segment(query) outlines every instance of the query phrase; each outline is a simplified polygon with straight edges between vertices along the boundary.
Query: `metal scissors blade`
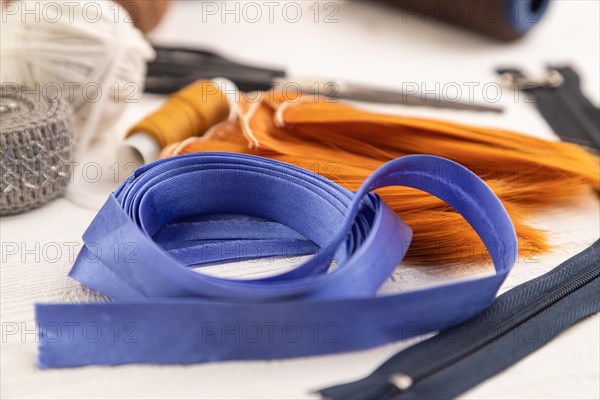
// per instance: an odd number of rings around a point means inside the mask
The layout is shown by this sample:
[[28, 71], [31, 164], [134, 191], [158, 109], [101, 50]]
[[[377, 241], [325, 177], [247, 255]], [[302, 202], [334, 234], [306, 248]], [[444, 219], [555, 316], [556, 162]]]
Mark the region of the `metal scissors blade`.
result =
[[503, 112], [503, 108], [495, 105], [483, 104], [473, 102], [453, 101], [438, 98], [434, 98], [421, 94], [408, 93], [400, 91], [385, 90], [379, 88], [340, 81], [316, 81], [312, 83], [301, 83], [299, 86], [303, 93], [307, 93], [326, 96], [331, 98], [363, 102], [383, 104], [391, 104], [415, 106], [423, 106], [437, 108], [453, 109], [471, 111], [485, 111], [499, 113]]

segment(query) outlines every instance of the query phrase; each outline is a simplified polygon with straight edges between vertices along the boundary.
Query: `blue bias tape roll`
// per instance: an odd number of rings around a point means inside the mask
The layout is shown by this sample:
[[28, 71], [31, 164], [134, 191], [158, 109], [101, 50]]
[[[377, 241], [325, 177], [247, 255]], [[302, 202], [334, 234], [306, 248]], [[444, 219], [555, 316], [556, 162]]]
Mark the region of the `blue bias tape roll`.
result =
[[[223, 153], [197, 153], [158, 161], [140, 168], [111, 195], [84, 235], [84, 244], [70, 275], [86, 286], [112, 297], [116, 302], [79, 304], [36, 304], [36, 312], [40, 335], [39, 366], [43, 368], [107, 364], [147, 363], [182, 364], [221, 360], [268, 359], [304, 356], [363, 349], [446, 328], [476, 315], [490, 305], [515, 260], [517, 240], [513, 225], [500, 201], [482, 180], [461, 165], [435, 156], [411, 155], [388, 162], [373, 173], [355, 194], [314, 173], [280, 162], [253, 156]], [[473, 226], [489, 250], [497, 274], [406, 293], [376, 297], [376, 293], [405, 255], [413, 233], [372, 190], [393, 185], [408, 186], [429, 192], [450, 204]], [[269, 256], [295, 256], [314, 253], [313, 257], [291, 271], [270, 277], [243, 281], [215, 277], [197, 273], [191, 268], [213, 263]]]

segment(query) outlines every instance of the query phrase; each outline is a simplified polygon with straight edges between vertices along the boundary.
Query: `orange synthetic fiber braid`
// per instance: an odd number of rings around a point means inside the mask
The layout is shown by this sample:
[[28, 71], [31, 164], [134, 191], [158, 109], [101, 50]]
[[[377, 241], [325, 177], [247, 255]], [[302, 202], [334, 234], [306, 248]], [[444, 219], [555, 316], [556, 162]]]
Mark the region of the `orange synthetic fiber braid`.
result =
[[[599, 159], [581, 147], [567, 143], [542, 140], [507, 131], [470, 126], [435, 120], [373, 113], [344, 104], [304, 98], [292, 103], [275, 96], [265, 96], [260, 103], [242, 98], [238, 105], [239, 121], [220, 123], [202, 137], [194, 137], [164, 148], [161, 157], [201, 151], [222, 151], [254, 154], [297, 165], [320, 174], [352, 190], [356, 190], [372, 171], [388, 160], [407, 154], [421, 153], [442, 156], [463, 164], [483, 178], [503, 201], [516, 227], [521, 259], [550, 248], [543, 232], [523, 222], [541, 207], [575, 199], [592, 188], [600, 188]], [[434, 197], [413, 189], [393, 187], [377, 191], [385, 200], [414, 230], [414, 238], [406, 258], [413, 262], [459, 262], [487, 259], [486, 249], [470, 226], [446, 204]]]

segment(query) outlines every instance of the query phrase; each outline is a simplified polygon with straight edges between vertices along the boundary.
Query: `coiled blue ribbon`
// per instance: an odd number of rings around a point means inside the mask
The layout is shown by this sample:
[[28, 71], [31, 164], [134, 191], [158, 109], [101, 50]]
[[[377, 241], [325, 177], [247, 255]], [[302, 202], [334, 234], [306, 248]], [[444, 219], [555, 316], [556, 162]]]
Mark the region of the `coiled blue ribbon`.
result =
[[[158, 161], [138, 169], [109, 198], [84, 235], [84, 244], [70, 275], [87, 286], [113, 298], [115, 302], [76, 304], [37, 304], [36, 311], [41, 340], [39, 358], [40, 367], [69, 367], [93, 364], [158, 363], [193, 363], [217, 360], [283, 358], [364, 349], [457, 324], [488, 308], [514, 262], [517, 242], [514, 228], [501, 202], [483, 181], [461, 165], [435, 156], [413, 155], [390, 161], [374, 172], [355, 194], [318, 175], [284, 163], [253, 156], [223, 153], [199, 153]], [[376, 296], [376, 292], [404, 257], [413, 233], [379, 197], [369, 192], [378, 188], [396, 185], [412, 187], [431, 193], [454, 207], [476, 230], [489, 251], [497, 274], [395, 295]], [[312, 258], [290, 271], [272, 277], [243, 281], [198, 274], [191, 266], [268, 256], [292, 256], [315, 253]]]

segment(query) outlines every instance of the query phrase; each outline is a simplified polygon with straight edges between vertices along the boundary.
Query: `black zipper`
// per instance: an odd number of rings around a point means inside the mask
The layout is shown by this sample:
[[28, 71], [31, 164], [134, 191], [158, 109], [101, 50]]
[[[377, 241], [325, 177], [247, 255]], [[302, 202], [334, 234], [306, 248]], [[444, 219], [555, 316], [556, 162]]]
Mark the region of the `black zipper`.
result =
[[579, 76], [573, 68], [567, 66], [563, 67], [548, 67], [546, 74], [540, 79], [532, 79], [526, 76], [522, 71], [512, 68], [502, 68], [497, 70], [506, 86], [514, 90], [520, 90], [529, 95], [535, 100], [538, 110], [553, 130], [562, 140], [581, 145], [598, 151], [600, 147], [600, 109], [593, 104], [584, 94], [581, 88], [581, 81]]
[[[540, 347], [569, 326], [585, 316], [600, 311], [600, 240], [583, 252], [568, 260], [548, 273], [514, 288], [499, 296], [490, 308], [475, 318], [405, 350], [390, 358], [369, 376], [358, 381], [324, 389], [318, 392], [325, 398], [338, 399], [379, 399], [412, 398], [443, 397], [452, 397], [498, 372]], [[542, 338], [535, 343], [509, 341], [510, 334], [516, 332], [532, 319], [540, 326], [551, 325], [541, 333]], [[497, 358], [498, 348], [515, 353], [504, 360], [493, 359], [488, 362], [498, 363], [497, 371], [477, 371], [478, 359], [491, 358], [483, 353], [489, 352], [492, 358]], [[452, 370], [463, 361], [461, 368], [474, 368], [473, 375], [478, 375], [469, 382], [455, 384], [455, 379], [443, 379], [452, 376]], [[557, 315], [562, 316], [558, 322], [554, 321]]]
[[466, 357], [481, 348], [491, 343], [501, 336], [507, 334], [529, 320], [533, 317], [546, 309], [550, 306], [576, 290], [596, 279], [600, 276], [600, 265], [597, 266], [575, 277], [550, 293], [546, 295], [538, 301], [515, 315], [511, 318], [503, 322], [501, 326], [489, 332], [480, 338], [474, 343], [458, 352], [447, 356], [443, 359], [427, 365], [421, 366], [404, 374], [410, 377], [412, 382], [418, 382], [442, 369], [446, 368], [462, 358]]

